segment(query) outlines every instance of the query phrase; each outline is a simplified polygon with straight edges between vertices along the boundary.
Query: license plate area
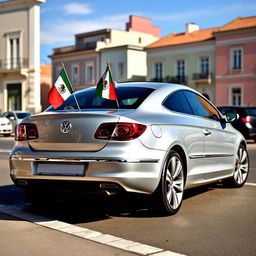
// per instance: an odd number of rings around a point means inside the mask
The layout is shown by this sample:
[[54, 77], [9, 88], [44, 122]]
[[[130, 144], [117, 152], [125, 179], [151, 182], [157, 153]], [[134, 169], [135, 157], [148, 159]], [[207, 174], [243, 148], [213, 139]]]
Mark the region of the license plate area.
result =
[[64, 163], [38, 163], [36, 167], [36, 169], [34, 173], [36, 175], [58, 176], [68, 176], [81, 177], [85, 175], [86, 166], [88, 166], [86, 164], [82, 164], [78, 163], [79, 164], [73, 163], [68, 164]]

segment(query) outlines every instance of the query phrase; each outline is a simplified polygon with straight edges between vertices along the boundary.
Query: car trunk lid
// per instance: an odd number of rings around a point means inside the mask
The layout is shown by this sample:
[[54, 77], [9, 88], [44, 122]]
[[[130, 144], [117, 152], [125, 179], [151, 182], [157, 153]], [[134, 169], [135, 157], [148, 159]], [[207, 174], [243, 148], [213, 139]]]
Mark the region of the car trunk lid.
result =
[[106, 122], [118, 122], [119, 118], [118, 111], [89, 111], [87, 112], [53, 112], [43, 113], [39, 115], [31, 116], [26, 120], [31, 120], [32, 123], [36, 124], [38, 130], [39, 138], [34, 140], [29, 140], [28, 143], [33, 150], [40, 151], [99, 151], [107, 144], [108, 140], [99, 140], [94, 138], [95, 133], [100, 124]]

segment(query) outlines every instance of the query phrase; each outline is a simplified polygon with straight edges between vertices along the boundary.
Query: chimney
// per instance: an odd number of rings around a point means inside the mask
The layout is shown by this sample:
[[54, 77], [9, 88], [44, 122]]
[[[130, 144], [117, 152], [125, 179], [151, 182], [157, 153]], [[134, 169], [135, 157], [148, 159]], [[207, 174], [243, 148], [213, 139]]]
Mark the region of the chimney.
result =
[[187, 34], [192, 32], [197, 31], [201, 28], [198, 27], [200, 26], [196, 24], [191, 22], [192, 23], [187, 23], [185, 29], [185, 33]]

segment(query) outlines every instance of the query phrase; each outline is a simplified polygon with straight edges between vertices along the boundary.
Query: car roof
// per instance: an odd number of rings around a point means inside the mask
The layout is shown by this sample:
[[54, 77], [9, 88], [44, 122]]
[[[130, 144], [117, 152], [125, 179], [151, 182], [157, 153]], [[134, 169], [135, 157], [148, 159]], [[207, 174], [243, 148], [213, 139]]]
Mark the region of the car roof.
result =
[[178, 84], [170, 83], [151, 82], [150, 82], [126, 82], [122, 83], [118, 83], [118, 86], [130, 86], [143, 87], [155, 89], [163, 88], [167, 87], [166, 88], [170, 89], [170, 85], [174, 90], [181, 89], [191, 89], [190, 87]]

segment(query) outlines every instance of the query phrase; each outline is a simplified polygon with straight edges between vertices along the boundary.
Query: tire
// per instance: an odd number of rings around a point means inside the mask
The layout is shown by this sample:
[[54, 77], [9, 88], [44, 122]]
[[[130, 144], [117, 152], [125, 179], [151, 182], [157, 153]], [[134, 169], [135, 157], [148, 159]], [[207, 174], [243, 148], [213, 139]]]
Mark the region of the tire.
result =
[[175, 151], [171, 150], [165, 163], [162, 170], [161, 179], [155, 194], [154, 200], [154, 204], [155, 210], [159, 212], [164, 215], [172, 215], [176, 214], [179, 210], [181, 206], [183, 198], [185, 179], [185, 174], [183, 161], [179, 154]]
[[229, 186], [238, 188], [239, 187], [243, 186], [246, 181], [247, 178], [249, 173], [249, 158], [248, 153], [246, 149], [243, 145], [240, 145], [240, 146], [237, 153], [235, 167], [234, 172], [232, 177], [226, 180], [226, 184]]

